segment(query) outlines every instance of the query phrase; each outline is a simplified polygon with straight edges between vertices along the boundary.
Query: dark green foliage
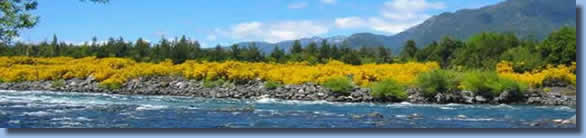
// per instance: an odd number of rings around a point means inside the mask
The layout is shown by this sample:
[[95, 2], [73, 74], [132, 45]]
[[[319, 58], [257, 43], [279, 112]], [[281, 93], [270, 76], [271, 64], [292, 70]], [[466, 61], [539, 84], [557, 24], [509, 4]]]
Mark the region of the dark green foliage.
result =
[[281, 83], [273, 81], [268, 81], [264, 83], [264, 87], [267, 89], [275, 89], [283, 86]]
[[372, 91], [371, 94], [374, 98], [384, 99], [390, 96], [392, 100], [398, 100], [403, 101], [407, 99], [408, 95], [406, 91], [406, 87], [399, 84], [396, 81], [392, 80], [386, 80], [378, 82], [377, 82], [371, 85], [370, 87]]
[[240, 55], [241, 51], [240, 47], [238, 46], [240, 45], [235, 44], [231, 46], [231, 50], [230, 52], [232, 61], [233, 60], [240, 60], [242, 59]]
[[264, 58], [262, 54], [259, 50], [257, 46], [256, 48], [256, 43], [252, 43], [250, 47], [244, 48], [241, 54], [241, 56], [244, 61], [255, 62], [260, 62], [264, 60]]
[[322, 44], [319, 50], [319, 57], [318, 55], [319, 60], [323, 63], [327, 62], [331, 56], [332, 52], [331, 54], [331, 48], [329, 44], [328, 45], [327, 40], [323, 40], [322, 43]]
[[416, 55], [418, 51], [418, 47], [417, 49], [415, 41], [411, 40], [408, 40], [405, 44], [405, 45], [402, 52], [401, 53], [401, 58], [405, 61], [414, 60]]
[[340, 78], [333, 78], [328, 80], [324, 83], [321, 85], [323, 86], [326, 88], [327, 88], [334, 92], [347, 94], [350, 90], [354, 87], [351, 80], [347, 78], [343, 77], [338, 77]]
[[380, 64], [388, 63], [392, 63], [393, 59], [392, 58], [392, 50], [388, 49], [383, 46], [379, 46], [377, 49], [376, 54], [377, 52], [377, 57], [376, 62]]
[[511, 34], [487, 33], [484, 33], [471, 37], [464, 48], [457, 49], [455, 53], [456, 58], [450, 62], [454, 65], [458, 65], [471, 68], [494, 69], [499, 61], [500, 63], [499, 55], [500, 55], [509, 49], [512, 48], [518, 47], [520, 42], [515, 35]]
[[275, 47], [270, 56], [271, 60], [278, 63], [285, 63], [286, 59], [286, 55], [284, 51], [278, 47]]
[[460, 77], [457, 72], [450, 71], [446, 70], [437, 70], [429, 72], [418, 75], [416, 81], [416, 85], [417, 87], [422, 89], [423, 92], [425, 97], [432, 97], [436, 95], [438, 93], [442, 93], [453, 92], [458, 90], [458, 86], [460, 82]]
[[347, 54], [344, 54], [342, 57], [342, 61], [345, 63], [354, 65], [358, 65], [362, 64], [362, 62], [358, 53], [356, 52], [351, 52]]
[[26, 29], [34, 27], [37, 24], [39, 17], [35, 16], [30, 13], [31, 11], [36, 9], [38, 4], [37, 1], [27, 0], [1, 0], [0, 3], [0, 43], [9, 43], [14, 37], [18, 37], [20, 29]]
[[300, 54], [304, 51], [303, 50], [302, 46], [299, 40], [295, 40], [291, 50], [292, 55], [293, 54]]
[[318, 55], [318, 51], [317, 44], [313, 42], [309, 44], [304, 50], [304, 51], [306, 55], [306, 56], [310, 57], [308, 56], [316, 56]]
[[553, 32], [549, 36], [538, 48], [544, 58], [545, 62], [549, 63], [558, 64], [569, 64], [576, 61], [576, 28], [563, 27], [558, 31]]
[[[501, 55], [501, 60], [508, 61], [512, 63], [514, 71], [517, 72], [525, 72], [540, 68], [545, 64], [547, 63], [543, 61], [543, 59], [540, 53], [535, 50], [535, 45], [526, 45], [528, 46], [523, 46], [510, 49], [505, 52]], [[552, 63], [548, 63], [546, 64], [551, 64]]]
[[450, 61], [457, 57], [453, 53], [458, 49], [462, 48], [466, 45], [462, 42], [457, 40], [452, 39], [449, 37], [444, 37], [440, 42], [439, 44], [435, 42], [434, 42], [418, 52], [417, 55], [417, 59], [420, 61], [435, 61], [439, 63], [442, 68], [446, 68], [450, 65]]

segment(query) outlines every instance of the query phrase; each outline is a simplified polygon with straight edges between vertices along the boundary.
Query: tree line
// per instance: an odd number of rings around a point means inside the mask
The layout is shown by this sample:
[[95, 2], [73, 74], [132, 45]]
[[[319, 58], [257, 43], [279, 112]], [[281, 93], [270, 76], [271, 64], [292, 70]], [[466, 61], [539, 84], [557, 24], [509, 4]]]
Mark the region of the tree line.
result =
[[134, 42], [127, 41], [120, 37], [119, 39], [110, 38], [104, 43], [99, 43], [95, 36], [91, 42], [77, 45], [60, 42], [55, 35], [51, 42], [42, 42], [38, 44], [30, 44], [18, 42], [11, 45], [0, 44], [0, 56], [17, 56], [54, 57], [65, 56], [78, 58], [92, 56], [100, 58], [111, 57], [120, 57], [131, 58], [140, 62], [159, 62], [169, 59], [178, 64], [188, 60], [211, 61], [220, 62], [230, 60], [252, 62], [271, 62], [276, 63], [299, 62], [305, 61], [313, 64], [326, 63], [330, 60], [336, 60], [355, 65], [375, 63], [379, 64], [415, 61], [419, 62], [434, 61], [438, 62], [442, 68], [455, 69], [493, 69], [498, 62], [505, 60], [513, 63], [516, 71], [525, 71], [543, 67], [549, 64], [571, 64], [576, 61], [576, 28], [564, 27], [548, 35], [546, 40], [541, 41], [526, 39], [520, 39], [513, 34], [507, 33], [482, 33], [475, 35], [464, 41], [445, 37], [440, 40], [419, 48], [413, 40], [406, 41], [400, 54], [393, 55], [392, 50], [383, 46], [354, 48], [344, 45], [333, 45], [324, 40], [320, 43], [311, 43], [306, 46], [302, 46], [299, 40], [295, 41], [291, 49], [286, 50], [275, 46], [271, 53], [264, 53], [253, 43], [247, 46], [232, 45], [228, 46], [217, 46], [213, 48], [201, 48], [200, 43], [188, 39], [184, 36], [178, 39], [172, 40], [163, 39], [156, 43], [151, 43], [140, 38]]

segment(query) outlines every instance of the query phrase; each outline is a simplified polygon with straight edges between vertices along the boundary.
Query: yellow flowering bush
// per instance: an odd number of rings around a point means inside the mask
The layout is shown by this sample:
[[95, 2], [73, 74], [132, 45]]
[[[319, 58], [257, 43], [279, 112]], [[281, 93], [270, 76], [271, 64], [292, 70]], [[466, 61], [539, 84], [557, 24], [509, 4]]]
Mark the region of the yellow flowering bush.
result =
[[511, 62], [504, 61], [497, 64], [497, 71], [501, 77], [503, 77], [511, 79], [529, 84], [532, 87], [539, 87], [543, 85], [544, 81], [549, 80], [557, 80], [566, 82], [575, 86], [576, 84], [576, 76], [575, 72], [576, 68], [576, 63], [574, 63], [570, 66], [564, 65], [558, 65], [556, 66], [552, 65], [548, 65], [545, 69], [541, 70], [535, 70], [530, 72], [518, 73], [514, 73]]
[[356, 66], [345, 64], [339, 61], [332, 61], [326, 64], [311, 65], [305, 62], [297, 62], [284, 64], [266, 63], [254, 63], [230, 61], [220, 63], [214, 62], [207, 62], [187, 61], [182, 64], [175, 65], [169, 60], [157, 64], [153, 63], [138, 63], [131, 59], [119, 58], [108, 58], [98, 59], [94, 57], [90, 57], [77, 59], [64, 57], [50, 58], [16, 57], [0, 57], [0, 81], [11, 82], [24, 81], [55, 80], [70, 79], [75, 78], [84, 79], [91, 76], [106, 86], [118, 86], [131, 79], [140, 77], [155, 76], [168, 76], [181, 75], [189, 79], [208, 80], [214, 80], [221, 79], [234, 81], [241, 80], [249, 80], [258, 79], [286, 84], [300, 84], [312, 82], [313, 83], [322, 84], [331, 79], [343, 77], [351, 78], [354, 84], [365, 87], [371, 83], [383, 80], [391, 79], [403, 84], [411, 84], [418, 74], [434, 70], [439, 69], [439, 65], [435, 62], [423, 63], [387, 64], [371, 64]]

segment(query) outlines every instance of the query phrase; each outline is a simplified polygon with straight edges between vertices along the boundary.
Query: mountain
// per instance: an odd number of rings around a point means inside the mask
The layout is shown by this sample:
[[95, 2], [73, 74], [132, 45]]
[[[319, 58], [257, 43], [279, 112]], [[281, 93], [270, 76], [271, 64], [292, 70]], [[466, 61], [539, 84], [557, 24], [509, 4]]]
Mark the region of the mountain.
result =
[[404, 43], [408, 40], [415, 40], [419, 48], [435, 41], [439, 40], [443, 37], [448, 36], [458, 39], [463, 40], [467, 39], [471, 36], [483, 32], [496, 32], [513, 33], [522, 38], [528, 38], [540, 40], [544, 39], [550, 33], [564, 26], [576, 26], [576, 13], [574, 1], [568, 0], [508, 0], [497, 4], [476, 9], [468, 9], [460, 10], [454, 13], [444, 13], [432, 17], [420, 24], [393, 36], [388, 36], [369, 34], [358, 34], [348, 37], [345, 43], [353, 47], [358, 47], [364, 45], [371, 46], [384, 45], [392, 49], [396, 52], [400, 51]]
[[[342, 44], [354, 48], [359, 48], [363, 46], [374, 47], [381, 45], [392, 49], [396, 54], [400, 51], [407, 40], [415, 40], [418, 47], [423, 47], [431, 42], [441, 40], [442, 37], [449, 36], [456, 39], [465, 40], [471, 36], [483, 32], [498, 32], [513, 33], [522, 38], [529, 38], [538, 40], [542, 40], [550, 33], [564, 26], [576, 26], [576, 15], [575, 2], [572, 0], [507, 0], [497, 4], [475, 9], [465, 9], [454, 12], [443, 13], [432, 17], [422, 23], [411, 28], [405, 31], [392, 36], [379, 35], [370, 33], [362, 33], [354, 34], [348, 37], [338, 36], [340, 37], [324, 38], [315, 37], [300, 40], [304, 46], [312, 42], [320, 42], [324, 39], [333, 44], [341, 45]], [[273, 44], [262, 42], [257, 42], [257, 46], [266, 53], [270, 53], [275, 46], [288, 50], [292, 45], [294, 41], [285, 41]], [[245, 47], [250, 43], [239, 43]]]

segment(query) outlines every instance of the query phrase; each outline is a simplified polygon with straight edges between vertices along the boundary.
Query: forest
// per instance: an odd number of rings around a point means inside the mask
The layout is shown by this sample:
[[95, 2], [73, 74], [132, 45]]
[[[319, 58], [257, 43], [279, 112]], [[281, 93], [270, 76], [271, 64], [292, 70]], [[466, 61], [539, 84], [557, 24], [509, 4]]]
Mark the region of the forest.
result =
[[176, 65], [190, 60], [218, 62], [229, 61], [260, 62], [273, 63], [306, 62], [313, 64], [326, 63], [331, 60], [335, 60], [354, 65], [370, 64], [403, 63], [411, 61], [424, 62], [436, 61], [444, 69], [473, 69], [494, 70], [496, 64], [502, 61], [510, 61], [513, 65], [515, 72], [522, 72], [543, 68], [547, 65], [569, 65], [576, 61], [576, 28], [565, 27], [551, 33], [544, 41], [517, 38], [514, 34], [506, 33], [481, 33], [473, 36], [465, 41], [457, 40], [447, 37], [425, 46], [419, 46], [413, 41], [406, 41], [401, 53], [394, 55], [391, 49], [380, 46], [365, 46], [355, 49], [342, 45], [331, 45], [326, 41], [319, 43], [312, 43], [304, 47], [297, 40], [292, 48], [287, 50], [277, 47], [270, 53], [264, 53], [253, 43], [248, 47], [243, 47], [238, 45], [224, 46], [219, 45], [214, 48], [202, 48], [199, 43], [184, 36], [173, 40], [163, 39], [156, 43], [150, 43], [140, 38], [134, 42], [127, 41], [122, 38], [109, 38], [106, 43], [101, 43], [94, 37], [91, 42], [77, 45], [60, 42], [55, 35], [52, 41], [33, 44], [19, 42], [9, 45], [0, 43], [0, 56], [60, 57], [72, 57], [76, 58], [89, 57], [105, 58], [110, 57], [131, 58], [138, 62], [147, 62], [158, 63], [170, 58]]

